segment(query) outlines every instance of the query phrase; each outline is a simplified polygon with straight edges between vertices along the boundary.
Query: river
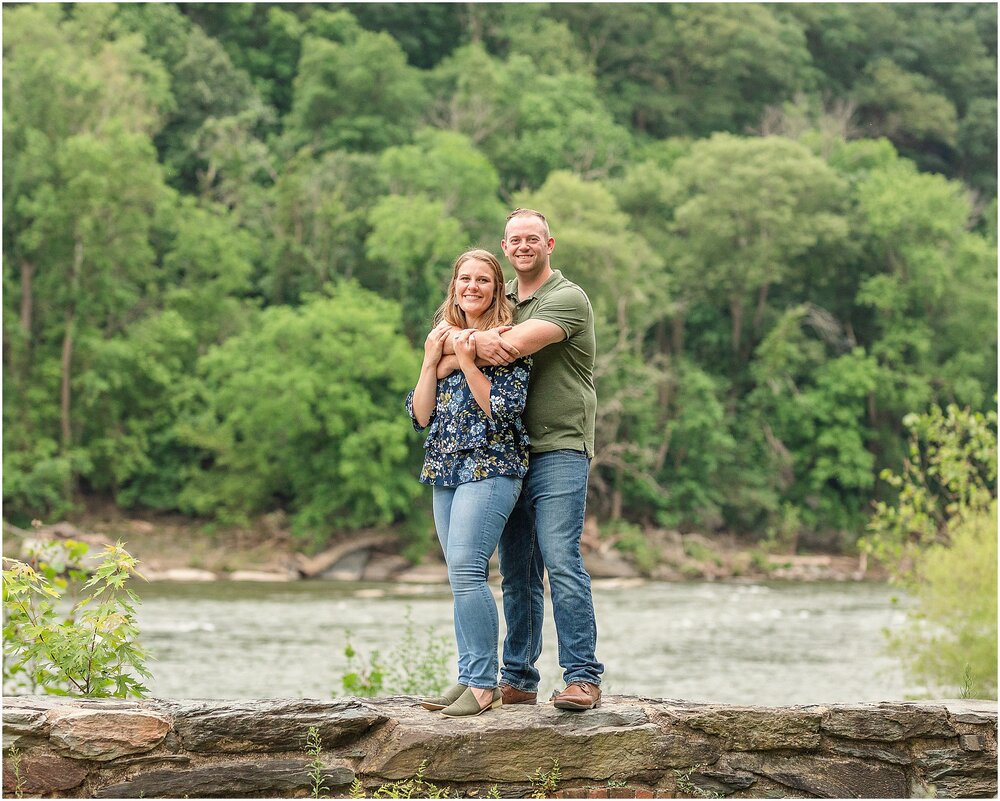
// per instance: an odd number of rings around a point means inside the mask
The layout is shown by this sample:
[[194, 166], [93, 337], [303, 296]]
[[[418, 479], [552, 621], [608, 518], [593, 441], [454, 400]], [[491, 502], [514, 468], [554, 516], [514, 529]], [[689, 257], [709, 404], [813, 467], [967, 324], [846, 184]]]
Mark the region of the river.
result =
[[[599, 630], [598, 657], [605, 663], [604, 692], [688, 700], [761, 705], [867, 702], [905, 699], [920, 688], [908, 687], [896, 661], [884, 653], [884, 630], [902, 623], [903, 611], [891, 603], [892, 588], [873, 583], [645, 583], [595, 582], [595, 602]], [[431, 628], [451, 643], [451, 599], [446, 585], [365, 585], [320, 581], [275, 584], [231, 582], [197, 583], [153, 583], [137, 587], [144, 602], [138, 610], [143, 642], [153, 654], [151, 695], [162, 698], [326, 698], [343, 694], [341, 678], [347, 670], [346, 633], [362, 657], [377, 649], [383, 657], [391, 653], [404, 632], [408, 613], [418, 634]], [[545, 698], [561, 684], [550, 606], [547, 599], [541, 690]]]

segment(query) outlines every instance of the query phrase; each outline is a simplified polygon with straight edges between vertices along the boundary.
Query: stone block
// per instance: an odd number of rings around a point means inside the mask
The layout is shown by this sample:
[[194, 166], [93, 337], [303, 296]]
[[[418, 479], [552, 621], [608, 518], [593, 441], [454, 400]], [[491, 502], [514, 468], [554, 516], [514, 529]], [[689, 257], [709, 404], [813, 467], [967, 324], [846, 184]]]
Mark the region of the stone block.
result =
[[682, 746], [663, 739], [660, 728], [649, 722], [641, 706], [630, 704], [609, 704], [584, 713], [564, 712], [544, 703], [536, 706], [506, 706], [485, 716], [453, 721], [430, 715], [421, 709], [401, 710], [396, 705], [395, 726], [358, 768], [362, 774], [386, 780], [401, 780], [413, 775], [426, 758], [429, 781], [475, 782], [484, 775], [501, 782], [519, 782], [539, 768], [545, 772], [558, 759], [563, 780], [604, 781], [616, 775], [632, 775], [644, 771], [662, 771], [664, 755]]
[[[260, 796], [275, 797], [306, 793], [312, 785], [309, 775], [309, 761], [305, 759], [282, 759], [278, 760], [246, 760], [209, 764], [187, 770], [175, 768], [145, 772], [127, 781], [99, 789], [94, 795], [99, 798], [227, 798]], [[354, 773], [347, 765], [339, 764], [334, 766], [327, 765], [323, 776], [330, 789], [349, 784], [356, 778]]]
[[936, 705], [944, 706], [951, 718], [956, 722], [976, 724], [991, 724], [995, 727], [997, 723], [997, 705], [996, 701], [969, 699], [949, 699], [932, 702]]
[[58, 749], [73, 757], [101, 761], [110, 761], [125, 755], [150, 751], [162, 742], [171, 727], [169, 720], [166, 716], [136, 709], [126, 710], [70, 709], [63, 712], [49, 713], [51, 727], [49, 734], [50, 742]]
[[886, 745], [880, 742], [872, 743], [854, 740], [839, 740], [835, 738], [830, 738], [828, 748], [834, 754], [865, 759], [871, 761], [879, 761], [902, 765], [909, 765], [912, 761], [912, 757], [905, 745]]
[[15, 775], [13, 760], [8, 757], [3, 760], [3, 780], [4, 796], [10, 797], [16, 794], [51, 795], [78, 787], [87, 777], [87, 767], [76, 760], [66, 758], [52, 753], [36, 752], [22, 755], [18, 771], [19, 775]]
[[694, 764], [702, 764], [713, 763], [719, 758], [720, 749], [707, 738], [702, 738], [688, 733], [686, 734], [670, 734], [660, 735], [655, 741], [653, 745], [656, 761], [661, 768], [682, 768], [689, 767]]
[[171, 710], [177, 735], [184, 749], [198, 753], [204, 752], [225, 753], [304, 751], [308, 729], [313, 726], [318, 728], [324, 750], [358, 739], [389, 719], [367, 705], [354, 700], [326, 702], [307, 700], [164, 702]]
[[10, 706], [8, 699], [4, 699], [5, 703], [2, 710], [3, 735], [7, 734], [45, 736], [48, 730], [48, 719], [44, 708], [20, 708]]
[[711, 788], [723, 794], [727, 794], [739, 790], [745, 790], [757, 783], [757, 776], [750, 772], [739, 770], [729, 769], [724, 765], [703, 768], [692, 775], [692, 783], [704, 787], [706, 783], [713, 783], [718, 786]]
[[969, 751], [958, 748], [929, 749], [914, 762], [919, 774], [926, 783], [933, 786], [938, 796], [944, 796], [965, 798], [996, 797], [998, 788], [996, 754], [988, 751]]
[[785, 756], [769, 755], [764, 757], [760, 770], [761, 774], [787, 787], [804, 792], [811, 796], [827, 798], [896, 798], [907, 797], [907, 776], [902, 767], [857, 759], [837, 758], [806, 755]]
[[920, 737], [952, 737], [956, 733], [949, 721], [947, 713], [942, 707], [930, 707], [922, 708], [910, 705], [894, 704], [880, 704], [854, 707], [828, 709], [823, 718], [821, 726], [823, 732], [840, 737], [859, 740], [893, 742]]
[[736, 708], [727, 709], [716, 708], [681, 718], [686, 725], [721, 738], [726, 748], [739, 751], [757, 751], [782, 749], [809, 750], [817, 748], [820, 743], [821, 713], [793, 708], [774, 709]]

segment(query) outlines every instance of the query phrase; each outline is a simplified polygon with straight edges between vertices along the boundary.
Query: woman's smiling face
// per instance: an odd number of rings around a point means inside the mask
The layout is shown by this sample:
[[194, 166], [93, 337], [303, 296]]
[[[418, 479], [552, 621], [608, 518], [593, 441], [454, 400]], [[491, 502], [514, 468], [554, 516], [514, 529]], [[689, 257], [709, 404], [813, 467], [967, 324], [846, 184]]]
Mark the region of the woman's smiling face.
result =
[[481, 260], [472, 258], [465, 261], [459, 268], [455, 280], [455, 297], [459, 306], [463, 310], [470, 325], [491, 307], [496, 290], [492, 266]]

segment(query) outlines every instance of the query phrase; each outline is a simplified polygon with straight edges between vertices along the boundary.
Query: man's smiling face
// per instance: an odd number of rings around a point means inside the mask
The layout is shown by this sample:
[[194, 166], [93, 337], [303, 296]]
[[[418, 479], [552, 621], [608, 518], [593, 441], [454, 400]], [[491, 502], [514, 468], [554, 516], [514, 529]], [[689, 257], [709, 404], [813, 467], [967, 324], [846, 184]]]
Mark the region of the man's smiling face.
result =
[[554, 246], [554, 240], [547, 233], [545, 224], [538, 216], [525, 214], [516, 216], [510, 219], [507, 224], [501, 246], [509, 262], [519, 276], [529, 277], [540, 274], [548, 264], [548, 260]]

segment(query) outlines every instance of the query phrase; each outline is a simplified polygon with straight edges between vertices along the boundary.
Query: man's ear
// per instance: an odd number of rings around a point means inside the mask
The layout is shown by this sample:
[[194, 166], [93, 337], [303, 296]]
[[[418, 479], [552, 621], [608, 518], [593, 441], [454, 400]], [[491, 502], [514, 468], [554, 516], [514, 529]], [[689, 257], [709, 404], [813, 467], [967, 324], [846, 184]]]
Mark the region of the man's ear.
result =
[[549, 254], [553, 253], [555, 242], [554, 238], [550, 237], [547, 241], [547, 253]]

